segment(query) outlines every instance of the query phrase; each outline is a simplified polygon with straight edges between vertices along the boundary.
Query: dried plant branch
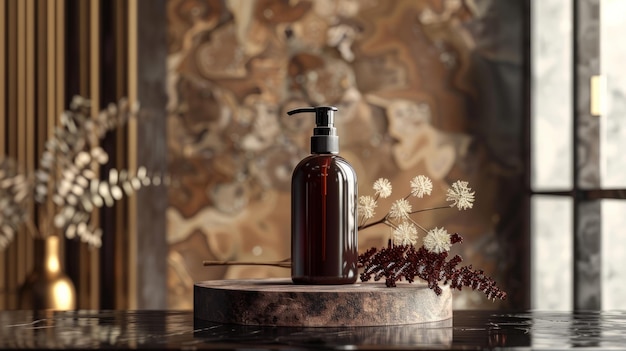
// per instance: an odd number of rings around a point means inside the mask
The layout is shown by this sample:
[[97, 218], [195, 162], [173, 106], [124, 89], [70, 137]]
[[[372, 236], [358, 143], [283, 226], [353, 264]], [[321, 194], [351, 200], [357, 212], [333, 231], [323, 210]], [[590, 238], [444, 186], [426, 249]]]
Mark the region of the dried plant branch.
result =
[[0, 159], [0, 250], [4, 249], [13, 239], [21, 223], [26, 220], [28, 212], [28, 195], [31, 189], [31, 184], [25, 176], [19, 172], [16, 162], [9, 159]]
[[363, 224], [358, 227], [358, 230], [363, 230], [370, 227], [380, 224], [383, 224], [387, 222], [389, 215], [387, 214], [382, 218], [376, 221], [369, 223]]
[[[448, 252], [432, 253], [422, 246], [417, 248], [412, 245], [393, 245], [390, 239], [387, 247], [380, 250], [372, 247], [359, 257], [359, 267], [363, 269], [359, 279], [365, 282], [371, 279], [378, 281], [384, 277], [387, 287], [396, 287], [396, 282], [403, 279], [412, 283], [416, 277], [426, 281], [429, 287], [439, 296], [442, 292], [439, 282], [449, 284], [452, 289], [460, 290], [465, 286], [482, 292], [490, 299], [506, 299], [506, 293], [497, 287], [493, 279], [485, 275], [482, 270], [475, 270], [470, 266], [457, 267], [462, 260], [460, 256], [456, 255], [448, 261]], [[452, 244], [462, 242], [462, 237], [456, 233], [451, 235]]]
[[203, 261], [203, 266], [229, 266], [240, 265], [263, 266], [272, 266], [284, 268], [291, 268], [291, 260], [288, 258], [280, 261], [256, 262], [236, 261], [215, 261], [207, 260]]
[[[112, 131], [138, 115], [138, 105], [131, 106], [126, 99], [119, 100], [117, 104], [110, 104], [95, 116], [91, 117], [91, 101], [76, 95], [70, 104], [70, 108], [61, 115], [60, 123], [55, 129], [52, 136], [45, 144], [44, 150], [39, 161], [39, 167], [29, 179], [16, 171], [12, 163], [3, 160], [0, 164], [0, 243], [0, 250], [10, 243], [18, 227], [23, 224], [34, 237], [43, 238], [60, 233], [71, 239], [77, 237], [92, 247], [100, 247], [102, 230], [93, 224], [90, 217], [93, 211], [104, 206], [112, 207], [115, 202], [145, 186], [165, 184], [169, 183], [169, 178], [158, 175], [149, 174], [145, 167], [139, 167], [136, 171], [111, 169], [108, 174], [99, 175], [99, 169], [109, 161], [109, 156], [99, 145], [107, 132]], [[26, 208], [33, 200], [39, 211], [38, 223], [34, 223]]]
[[[385, 279], [386, 285], [393, 288], [401, 278], [411, 283], [417, 278], [427, 281], [429, 287], [439, 295], [442, 290], [438, 283], [448, 284], [454, 289], [460, 289], [464, 286], [469, 286], [486, 294], [489, 299], [506, 299], [506, 293], [498, 288], [493, 280], [480, 270], [474, 270], [471, 265], [457, 268], [462, 259], [457, 255], [447, 261], [451, 245], [462, 242], [462, 238], [458, 233], [450, 234], [443, 228], [426, 229], [409, 216], [422, 212], [456, 207], [459, 211], [472, 208], [475, 197], [466, 181], [455, 181], [446, 192], [446, 200], [452, 203], [448, 206], [438, 206], [414, 210], [408, 200], [411, 196], [421, 198], [432, 193], [433, 188], [431, 180], [423, 175], [419, 175], [410, 180], [411, 190], [409, 194], [393, 203], [388, 213], [383, 218], [367, 224], [377, 205], [376, 201], [359, 201], [360, 231], [380, 223], [393, 228], [393, 236], [388, 242], [388, 246], [379, 250], [372, 247], [358, 257], [358, 264], [363, 270], [360, 277], [362, 281]], [[375, 182], [373, 188], [376, 194], [384, 190], [386, 196], [391, 195], [391, 183], [382, 178]], [[426, 233], [421, 246], [414, 245], [418, 238], [416, 227]]]
[[[457, 207], [460, 211], [473, 207], [474, 195], [466, 182], [456, 180], [448, 190], [446, 201], [453, 202], [448, 206], [438, 206], [414, 210], [408, 200], [412, 196], [420, 198], [431, 193], [433, 184], [427, 176], [419, 175], [411, 180], [411, 192], [393, 203], [389, 211], [381, 219], [368, 223], [375, 213], [378, 199], [389, 197], [392, 192], [392, 184], [382, 177], [373, 184], [374, 196], [361, 196], [359, 200], [359, 230], [382, 224], [392, 228], [393, 237], [388, 242], [388, 246], [379, 250], [373, 246], [358, 257], [358, 266], [361, 270], [360, 279], [364, 282], [371, 280], [378, 281], [384, 278], [387, 287], [395, 287], [397, 281], [404, 280], [412, 283], [416, 278], [426, 281], [429, 287], [439, 296], [442, 292], [440, 283], [459, 290], [466, 286], [482, 292], [490, 299], [506, 299], [507, 294], [498, 287], [493, 279], [485, 275], [483, 271], [473, 269], [471, 265], [458, 267], [462, 259], [458, 254], [448, 260], [449, 252], [451, 245], [462, 242], [463, 238], [458, 233], [450, 234], [443, 228], [436, 228], [428, 230], [409, 216], [422, 212]], [[204, 266], [225, 266], [236, 265], [273, 266], [291, 268], [290, 258], [281, 261], [259, 262], [213, 261], [203, 261]], [[416, 245], [418, 228], [427, 233], [421, 246]]]

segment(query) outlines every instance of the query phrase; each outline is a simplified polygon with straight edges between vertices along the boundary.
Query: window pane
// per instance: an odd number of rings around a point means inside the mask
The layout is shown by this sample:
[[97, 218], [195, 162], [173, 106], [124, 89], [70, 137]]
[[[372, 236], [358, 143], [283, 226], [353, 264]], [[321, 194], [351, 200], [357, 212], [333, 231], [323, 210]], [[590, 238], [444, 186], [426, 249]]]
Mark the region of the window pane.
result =
[[626, 200], [618, 200], [608, 199], [601, 201], [602, 223], [602, 309], [607, 310], [626, 309], [626, 266], [623, 259], [626, 258], [626, 243], [624, 240], [624, 228], [626, 228]]
[[573, 295], [572, 291], [573, 277], [572, 269], [573, 265], [573, 224], [572, 198], [564, 197], [540, 195], [536, 195], [531, 198], [531, 308], [539, 310], [571, 310], [573, 303]]
[[605, 111], [601, 121], [601, 176], [603, 188], [626, 188], [626, 158], [623, 153], [626, 148], [626, 71], [623, 66], [626, 61], [626, 41], [623, 37], [626, 32], [626, 21], [623, 20], [626, 13], [626, 0], [603, 0], [601, 4], [601, 70], [606, 82], [605, 99]]
[[531, 17], [532, 21], [531, 34], [532, 55], [531, 62], [532, 77], [531, 148], [531, 182], [533, 190], [552, 190], [569, 189], [572, 184], [572, 68], [572, 10], [571, 1], [553, 0], [533, 0]]

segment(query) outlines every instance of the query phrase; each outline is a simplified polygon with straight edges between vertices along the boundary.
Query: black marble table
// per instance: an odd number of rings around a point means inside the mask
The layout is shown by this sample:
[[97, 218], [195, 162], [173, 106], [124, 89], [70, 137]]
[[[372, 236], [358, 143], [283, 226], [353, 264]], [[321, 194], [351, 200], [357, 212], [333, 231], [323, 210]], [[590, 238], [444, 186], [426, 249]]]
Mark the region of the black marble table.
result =
[[572, 348], [595, 349], [626, 349], [626, 312], [579, 312], [575, 313], [545, 312], [533, 312], [507, 313], [488, 311], [454, 311], [452, 320], [430, 324], [378, 327], [324, 328], [293, 328], [249, 326], [218, 324], [194, 319], [192, 311], [89, 311], [81, 310], [69, 312], [0, 311], [0, 349], [26, 348], [35, 349], [47, 348], [64, 349], [108, 348], [119, 349], [139, 348], [160, 349], [358, 349], [486, 349], [504, 347], [527, 349], [565, 349]]

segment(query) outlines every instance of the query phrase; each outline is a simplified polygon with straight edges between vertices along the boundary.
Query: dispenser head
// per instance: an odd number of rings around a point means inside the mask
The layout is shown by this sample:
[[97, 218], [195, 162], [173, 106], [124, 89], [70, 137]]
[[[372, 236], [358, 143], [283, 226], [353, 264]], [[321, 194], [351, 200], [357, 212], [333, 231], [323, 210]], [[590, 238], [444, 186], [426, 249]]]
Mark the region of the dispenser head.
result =
[[292, 115], [305, 112], [315, 112], [316, 126], [311, 137], [311, 153], [318, 154], [328, 154], [326, 153], [337, 154], [339, 151], [339, 142], [335, 127], [334, 126], [334, 112], [338, 110], [336, 107], [330, 106], [321, 106], [317, 107], [311, 107], [292, 110], [287, 112], [288, 115]]

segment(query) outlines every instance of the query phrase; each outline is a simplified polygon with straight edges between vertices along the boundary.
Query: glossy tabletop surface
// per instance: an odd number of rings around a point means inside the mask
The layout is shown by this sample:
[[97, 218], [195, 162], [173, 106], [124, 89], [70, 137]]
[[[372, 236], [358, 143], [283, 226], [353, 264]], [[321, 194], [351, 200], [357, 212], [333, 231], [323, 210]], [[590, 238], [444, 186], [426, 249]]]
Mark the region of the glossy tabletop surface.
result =
[[0, 311], [0, 349], [23, 348], [79, 348], [116, 348], [187, 349], [398, 349], [487, 349], [501, 347], [528, 349], [626, 349], [626, 312], [534, 312], [506, 313], [490, 311], [455, 311], [452, 321], [423, 325], [345, 328], [287, 328], [227, 325], [195, 320], [192, 311], [83, 311], [61, 312]]

